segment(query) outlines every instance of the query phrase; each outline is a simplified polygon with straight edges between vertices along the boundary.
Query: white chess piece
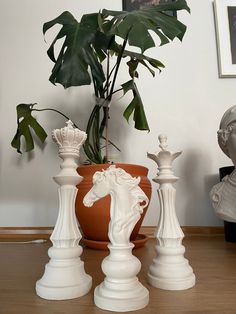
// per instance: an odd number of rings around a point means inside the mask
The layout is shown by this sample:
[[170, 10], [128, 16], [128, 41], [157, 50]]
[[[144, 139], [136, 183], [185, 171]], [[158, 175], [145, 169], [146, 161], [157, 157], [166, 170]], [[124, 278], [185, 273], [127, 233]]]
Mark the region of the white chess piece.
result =
[[49, 263], [45, 266], [45, 271], [41, 279], [36, 282], [36, 292], [40, 297], [51, 300], [62, 300], [76, 298], [88, 293], [92, 284], [92, 278], [84, 272], [84, 263], [81, 261], [82, 247], [78, 245], [81, 238], [81, 234], [78, 228], [75, 212], [75, 200], [77, 192], [76, 185], [80, 183], [83, 178], [77, 174], [77, 163], [79, 156], [79, 151], [86, 138], [86, 133], [74, 127], [71, 121], [67, 121], [67, 127], [61, 129], [57, 129], [52, 132], [53, 140], [59, 145], [59, 155], [63, 160], [60, 173], [53, 178], [59, 185], [59, 213], [55, 227], [50, 239], [54, 245], [47, 251], [50, 258]]
[[175, 197], [176, 191], [172, 185], [179, 179], [175, 176], [172, 170], [172, 163], [182, 152], [171, 153], [167, 148], [167, 137], [164, 135], [160, 135], [159, 138], [161, 151], [154, 154], [147, 153], [148, 157], [156, 162], [158, 166], [158, 175], [152, 180], [160, 185], [158, 192], [160, 203], [160, 215], [156, 233], [157, 243], [156, 247], [157, 253], [157, 257], [154, 258], [148, 273], [148, 280], [151, 285], [158, 288], [169, 290], [182, 290], [190, 288], [195, 285], [195, 276], [191, 267], [188, 261], [184, 256], [185, 249], [182, 242], [184, 235], [180, 227], [175, 210]]
[[109, 194], [111, 195], [110, 218], [108, 235], [111, 243], [108, 246], [111, 254], [105, 258], [102, 263], [102, 269], [106, 276], [104, 281], [100, 285], [96, 287], [94, 294], [94, 300], [96, 305], [102, 309], [120, 312], [131, 311], [140, 309], [146, 306], [149, 301], [149, 292], [138, 280], [136, 276], [141, 267], [141, 263], [136, 257], [132, 255], [132, 250], [134, 246], [129, 240], [132, 230], [139, 219], [144, 207], [148, 205], [148, 199], [139, 186], [140, 178], [134, 178], [123, 170], [123, 169], [112, 166], [102, 172], [96, 172], [93, 177], [93, 186], [84, 198], [84, 202], [85, 206], [92, 206], [95, 201]]

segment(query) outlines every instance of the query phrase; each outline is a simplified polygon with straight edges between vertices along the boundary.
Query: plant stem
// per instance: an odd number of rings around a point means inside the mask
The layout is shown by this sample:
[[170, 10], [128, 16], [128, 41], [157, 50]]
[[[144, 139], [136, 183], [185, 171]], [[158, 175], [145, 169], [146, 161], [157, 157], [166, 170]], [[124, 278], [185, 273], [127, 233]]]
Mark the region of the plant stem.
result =
[[32, 111], [39, 111], [37, 112], [44, 111], [52, 111], [57, 113], [64, 117], [68, 120], [71, 120], [73, 123], [75, 127], [75, 128], [79, 128], [78, 127], [71, 119], [61, 112], [55, 109], [50, 108], [47, 108], [43, 109], [32, 109]]
[[[121, 151], [118, 146], [117, 146], [112, 142], [109, 140], [108, 141], [109, 145], [111, 145], [115, 147], [120, 153]], [[102, 146], [101, 149], [105, 148], [105, 146]], [[102, 136], [103, 139], [106, 139], [104, 138], [106, 137]]]
[[116, 67], [116, 63], [111, 70], [109, 74], [108, 72], [106, 83], [104, 86], [104, 92], [107, 91], [107, 99], [109, 95], [108, 90], [111, 83], [110, 80], [110, 78]]
[[[107, 81], [105, 87], [107, 84], [107, 95], [106, 99], [109, 101], [107, 104], [105, 111], [105, 152], [104, 161], [107, 162], [109, 158], [108, 155], [108, 146], [109, 142], [108, 137], [108, 130], [109, 110], [109, 103], [111, 101], [115, 84], [117, 76], [122, 58], [125, 47], [127, 43], [128, 37], [128, 33], [127, 36], [123, 43], [122, 48], [120, 52], [117, 57], [117, 61], [115, 67], [113, 67], [112, 71], [112, 73], [115, 68], [115, 72], [113, 78], [111, 88], [109, 93], [109, 79], [111, 76], [111, 72], [110, 75], [108, 70], [107, 75]], [[108, 61], [108, 66], [109, 64], [109, 59]]]
[[122, 88], [121, 88], [117, 89], [117, 90], [113, 92], [113, 95], [118, 92], [124, 89]]
[[[108, 107], [109, 103], [107, 103], [104, 111], [105, 115], [105, 157], [104, 155], [105, 162], [108, 162], [108, 121], [109, 109]], [[107, 88], [106, 93], [106, 97], [109, 97], [109, 80], [110, 62], [110, 55], [108, 51], [107, 62], [107, 78], [105, 86]]]
[[105, 110], [106, 114], [106, 121], [105, 136], [105, 148], [106, 146], [105, 151], [105, 157], [107, 163], [108, 161], [108, 127], [109, 111], [109, 107], [108, 109], [109, 104], [108, 102]]
[[106, 87], [107, 88], [106, 93], [106, 97], [108, 97], [109, 93], [109, 79], [110, 63], [110, 55], [108, 51], [107, 60], [107, 70], [106, 68], [107, 72], [106, 70], [107, 79], [104, 87], [104, 91]]
[[112, 81], [112, 85], [110, 91], [108, 99], [111, 100], [112, 98], [112, 96], [116, 80], [119, 69], [123, 54], [124, 51], [128, 40], [128, 37], [129, 31], [124, 41], [120, 52], [117, 57], [116, 69], [115, 70], [114, 76]]
[[94, 88], [95, 96], [98, 97], [99, 96], [98, 93], [98, 89], [97, 89], [95, 81], [93, 75], [92, 78]]

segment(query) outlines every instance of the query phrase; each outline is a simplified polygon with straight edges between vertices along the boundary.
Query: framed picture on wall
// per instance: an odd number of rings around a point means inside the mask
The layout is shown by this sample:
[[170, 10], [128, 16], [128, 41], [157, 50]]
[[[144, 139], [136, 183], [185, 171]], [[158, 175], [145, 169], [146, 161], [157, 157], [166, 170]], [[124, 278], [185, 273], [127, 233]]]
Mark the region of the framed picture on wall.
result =
[[[162, 4], [170, 2], [174, 2], [176, 0], [123, 0], [123, 10], [128, 11], [137, 10], [145, 7], [148, 6]], [[176, 12], [170, 12], [171, 15], [176, 16]]]
[[217, 44], [218, 54], [219, 76], [222, 77], [236, 77], [236, 0], [215, 0], [214, 3], [215, 18], [216, 30]]

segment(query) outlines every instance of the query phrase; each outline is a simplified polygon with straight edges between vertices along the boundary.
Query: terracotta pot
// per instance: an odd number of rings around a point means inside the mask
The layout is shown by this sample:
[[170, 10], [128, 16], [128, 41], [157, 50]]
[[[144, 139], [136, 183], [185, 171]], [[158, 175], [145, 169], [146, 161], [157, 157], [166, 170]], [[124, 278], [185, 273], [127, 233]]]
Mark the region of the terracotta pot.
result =
[[[97, 164], [95, 165], [86, 165], [78, 167], [78, 173], [85, 179], [78, 185], [78, 192], [76, 200], [76, 214], [82, 230], [84, 243], [91, 248], [106, 249], [109, 241], [108, 236], [108, 226], [110, 218], [110, 195], [106, 196], [106, 197], [95, 202], [93, 206], [89, 208], [83, 205], [83, 199], [92, 186], [92, 178], [95, 172], [104, 170], [110, 166], [109, 164]], [[144, 166], [128, 164], [116, 164], [116, 166], [122, 168], [128, 173], [135, 177], [141, 176], [140, 186], [150, 200], [151, 195], [151, 183], [147, 177], [148, 169]], [[146, 242], [146, 238], [142, 235], [138, 235], [139, 230], [147, 210], [146, 207], [140, 219], [136, 225], [131, 235], [131, 239], [138, 248]]]

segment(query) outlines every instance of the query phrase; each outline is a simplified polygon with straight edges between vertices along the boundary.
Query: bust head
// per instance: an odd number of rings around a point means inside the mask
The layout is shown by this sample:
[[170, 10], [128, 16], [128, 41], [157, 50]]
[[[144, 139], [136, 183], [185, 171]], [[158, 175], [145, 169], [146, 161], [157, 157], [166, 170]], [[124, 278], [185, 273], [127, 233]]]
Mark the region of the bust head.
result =
[[220, 125], [219, 131], [217, 132], [218, 136], [218, 141], [219, 145], [222, 150], [232, 161], [235, 166], [236, 166], [236, 106], [232, 106], [234, 107], [229, 108], [224, 114], [221, 120]]

